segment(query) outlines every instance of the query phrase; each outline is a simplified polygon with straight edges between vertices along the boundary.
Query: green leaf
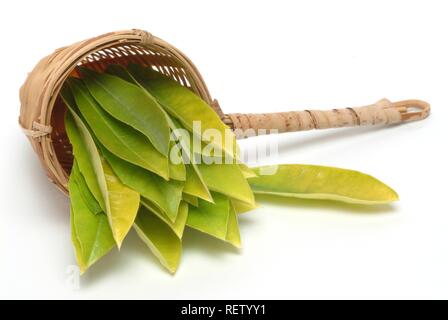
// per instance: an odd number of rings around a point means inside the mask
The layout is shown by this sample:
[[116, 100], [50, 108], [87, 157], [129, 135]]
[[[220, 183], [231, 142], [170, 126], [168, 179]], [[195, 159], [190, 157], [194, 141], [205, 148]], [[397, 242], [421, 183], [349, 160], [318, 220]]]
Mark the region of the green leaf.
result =
[[71, 95], [69, 91], [62, 89], [61, 94], [69, 109], [65, 116], [65, 125], [66, 131], [73, 149], [73, 154], [89, 189], [100, 206], [103, 212], [107, 212], [106, 199], [107, 191], [105, 179], [100, 173], [102, 173], [102, 167], [100, 157], [97, 149], [88, 129], [72, 107], [74, 107], [71, 103]]
[[171, 228], [169, 227], [154, 214], [143, 206], [141, 207], [134, 226], [139, 236], [150, 249], [154, 255], [158, 258], [162, 265], [168, 269], [172, 274], [176, 271], [179, 264], [182, 250], [181, 241]]
[[69, 179], [74, 179], [76, 183], [84, 201], [84, 202], [88, 207], [91, 212], [95, 214], [103, 213], [104, 212], [95, 198], [89, 189], [85, 180], [82, 174], [79, 170], [76, 159], [75, 159], [73, 163], [71, 174], [71, 178]]
[[230, 204], [227, 197], [218, 193], [213, 193], [213, 199], [215, 200], [215, 204], [210, 203], [200, 199], [198, 207], [189, 206], [189, 212], [187, 222], [188, 226], [208, 234], [225, 241], [227, 234], [227, 228], [229, 217]]
[[110, 251], [114, 246], [115, 242], [106, 216], [102, 213], [96, 215], [90, 211], [83, 198], [75, 180], [71, 177], [68, 185], [71, 202], [71, 218], [72, 240], [75, 250], [77, 260], [81, 274], [83, 273], [91, 266]]
[[186, 179], [186, 169], [184, 164], [182, 163], [176, 164], [170, 163], [169, 166], [169, 178], [172, 179], [180, 181], [185, 181]]
[[240, 163], [239, 166], [243, 175], [246, 179], [248, 178], [252, 178], [257, 177], [257, 174], [250, 168], [245, 164], [244, 163]]
[[140, 197], [139, 193], [122, 184], [118, 178], [114, 173], [106, 161], [103, 161], [102, 163], [108, 191], [108, 198], [110, 206], [110, 214], [108, 214], [110, 223], [114, 237], [119, 249], [123, 241], [133, 224], [139, 208], [140, 201]]
[[187, 161], [188, 165], [185, 165], [186, 171], [186, 180], [184, 188], [184, 193], [201, 198], [212, 203], [213, 203], [213, 199], [207, 186], [194, 160], [194, 156], [192, 151], [188, 133], [182, 127], [176, 119], [172, 119], [168, 116], [173, 133], [178, 144], [183, 152], [183, 156]]
[[[213, 145], [228, 154], [230, 157], [237, 158], [236, 152], [237, 148], [235, 135], [231, 131], [221, 120], [215, 111], [204, 101], [198, 96], [190, 90], [177, 82], [155, 71], [151, 68], [144, 68], [134, 64], [130, 64], [128, 69], [131, 74], [145, 89], [149, 91], [166, 110], [173, 116], [182, 122], [185, 127], [192, 132], [198, 135], [200, 139]], [[215, 141], [203, 133], [209, 129], [215, 129], [221, 136], [221, 141]], [[200, 121], [201, 127], [199, 132], [193, 132], [193, 121]], [[224, 143], [225, 138], [229, 139], [229, 143]]]
[[184, 193], [182, 196], [182, 199], [189, 204], [197, 207], [199, 203], [198, 202], [198, 198], [194, 196], [187, 194]]
[[[190, 139], [189, 135], [183, 136], [179, 129], [184, 129], [177, 120], [167, 115], [166, 116], [173, 135], [178, 143], [183, 154], [190, 166], [190, 168], [184, 166], [186, 178], [184, 179], [177, 179], [182, 181], [186, 180], [186, 183], [184, 192], [194, 196], [196, 196], [208, 201], [213, 202], [211, 195], [196, 165], [192, 159], [193, 158], [192, 153]], [[142, 84], [144, 81], [140, 82], [125, 68], [120, 65], [112, 64], [108, 66], [107, 71], [111, 74], [118, 76], [124, 80], [139, 86], [145, 91], [150, 98], [154, 98], [151, 94]], [[171, 178], [176, 179], [175, 169], [171, 165], [170, 170]], [[139, 75], [138, 71], [135, 75]], [[172, 146], [170, 150], [174, 150]]]
[[[114, 64], [109, 64], [106, 70], [111, 75], [121, 78], [122, 81], [125, 81], [139, 87], [149, 100], [158, 105], [158, 103], [154, 97], [134, 79], [127, 69], [120, 65]], [[186, 177], [185, 167], [183, 162], [176, 164], [172, 163], [172, 161], [169, 161], [169, 167], [170, 179], [173, 179], [181, 181], [185, 181]], [[167, 124], [171, 130], [175, 128], [172, 121], [169, 116], [161, 106], [160, 111], [164, 114]], [[174, 142], [170, 140], [170, 152], [173, 148]], [[171, 156], [171, 154], [168, 155]], [[171, 158], [168, 159], [171, 160]]]
[[204, 181], [199, 171], [195, 165], [191, 164], [186, 166], [186, 176], [187, 176], [184, 187], [183, 193], [205, 200], [209, 202], [214, 203], [213, 198]]
[[[119, 64], [109, 64], [106, 69], [106, 73], [121, 78], [121, 79], [130, 83], [138, 86], [142, 88], [125, 67]], [[153, 95], [148, 95], [153, 99], [156, 101], [152, 96]]]
[[271, 175], [263, 175], [263, 172], [275, 172], [275, 168], [268, 166], [264, 167], [252, 168], [259, 176], [248, 180], [254, 193], [309, 199], [322, 199], [339, 201], [358, 204], [378, 204], [389, 203], [398, 200], [398, 196], [395, 191], [380, 181], [368, 175], [356, 171], [330, 167], [307, 165], [279, 165], [275, 174]]
[[227, 227], [226, 241], [238, 248], [241, 248], [241, 241], [239, 227], [238, 222], [238, 218], [232, 204], [231, 203], [229, 210], [229, 217]]
[[169, 177], [168, 159], [156, 150], [148, 141], [144, 135], [125, 124], [115, 119], [107, 113], [98, 105], [80, 80], [70, 78], [67, 81], [75, 98], [78, 108], [97, 138], [106, 148], [117, 156], [127, 161], [153, 172], [167, 180]]
[[[94, 141], [87, 127], [73, 109], [70, 107], [71, 115], [67, 114], [66, 119], [66, 126], [67, 132], [70, 132], [69, 137], [75, 151], [77, 149], [83, 151], [74, 154], [79, 166], [80, 170], [84, 177], [89, 176], [89, 180], [96, 181], [101, 194], [101, 196], [113, 235], [119, 249], [122, 242], [133, 223], [138, 210], [140, 197], [139, 194], [123, 185], [114, 174], [107, 163], [101, 158]], [[85, 171], [80, 163], [84, 163], [84, 167], [89, 169]]]
[[149, 199], [167, 215], [171, 221], [175, 221], [178, 211], [180, 202], [182, 198], [183, 182], [171, 180], [167, 181], [149, 171], [125, 161], [117, 157], [103, 147], [101, 147], [102, 154], [104, 156], [114, 172], [117, 175], [121, 182], [139, 193], [144, 197]]
[[179, 206], [179, 208], [176, 219], [174, 222], [169, 219], [166, 214], [165, 214], [149, 200], [143, 197], [141, 199], [141, 204], [144, 206], [158, 217], [172, 229], [180, 239], [182, 238], [186, 223], [188, 215], [188, 204], [182, 201]]
[[240, 214], [255, 210], [256, 209], [260, 206], [256, 203], [250, 204], [234, 199], [231, 198], [230, 200], [233, 208], [237, 214]]
[[[170, 157], [169, 159], [169, 169], [170, 179], [172, 179], [180, 181], [185, 181], [186, 179], [186, 169], [184, 163], [181, 161], [178, 162], [180, 163], [173, 163], [173, 160], [172, 162]], [[176, 150], [172, 147], [171, 147], [170, 150]], [[182, 160], [179, 154], [178, 155], [180, 159], [180, 160]], [[174, 142], [172, 142], [172, 146], [174, 145]]]
[[86, 68], [80, 68], [81, 72], [84, 76], [84, 82], [91, 94], [103, 109], [115, 118], [125, 123], [144, 134], [159, 152], [166, 156], [168, 155], [169, 149], [170, 131], [165, 114], [160, 106], [155, 99], [151, 99], [141, 88], [115, 76], [103, 73], [97, 73]]
[[207, 186], [212, 190], [226, 195], [232, 198], [239, 200], [248, 204], [254, 204], [255, 202], [253, 193], [238, 164], [197, 164], [198, 168]]

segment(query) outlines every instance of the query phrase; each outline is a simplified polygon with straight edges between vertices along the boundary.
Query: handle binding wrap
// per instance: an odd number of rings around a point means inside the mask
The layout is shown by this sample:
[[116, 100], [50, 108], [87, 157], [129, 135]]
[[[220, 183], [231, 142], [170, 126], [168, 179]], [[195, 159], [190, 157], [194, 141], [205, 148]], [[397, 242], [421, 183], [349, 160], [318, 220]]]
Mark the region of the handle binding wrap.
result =
[[[286, 132], [303, 131], [315, 129], [321, 129], [362, 126], [375, 125], [387, 125], [419, 120], [426, 118], [429, 114], [430, 107], [428, 103], [418, 100], [408, 100], [393, 103], [386, 99], [382, 99], [374, 104], [360, 107], [325, 110], [311, 110], [271, 113], [249, 114], [242, 114], [238, 113], [225, 115], [224, 122], [233, 128], [239, 138], [243, 138], [263, 133], [267, 133], [266, 130], [274, 129], [279, 133]], [[418, 111], [412, 111], [413, 108], [418, 109]]]

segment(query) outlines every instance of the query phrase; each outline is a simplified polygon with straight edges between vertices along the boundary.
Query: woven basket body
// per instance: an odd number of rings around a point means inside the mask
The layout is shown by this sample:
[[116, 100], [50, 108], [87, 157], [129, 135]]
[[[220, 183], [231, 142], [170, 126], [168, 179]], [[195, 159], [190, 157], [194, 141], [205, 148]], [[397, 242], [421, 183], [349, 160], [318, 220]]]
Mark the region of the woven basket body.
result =
[[125, 64], [136, 63], [146, 66], [152, 66], [162, 73], [169, 76], [183, 85], [191, 89], [210, 105], [222, 116], [219, 106], [211, 98], [205, 83], [195, 66], [182, 52], [166, 42], [140, 29], [110, 33], [74, 44], [70, 46], [58, 49], [53, 53], [40, 61], [29, 75], [20, 92], [21, 107], [19, 121], [44, 167], [50, 180], [58, 186], [63, 192], [67, 194], [67, 183], [73, 160], [71, 149], [65, 130], [63, 118], [65, 111], [65, 107], [58, 95], [61, 88], [67, 77], [76, 72], [75, 68], [80, 65], [86, 65], [98, 71], [102, 71], [111, 63]]

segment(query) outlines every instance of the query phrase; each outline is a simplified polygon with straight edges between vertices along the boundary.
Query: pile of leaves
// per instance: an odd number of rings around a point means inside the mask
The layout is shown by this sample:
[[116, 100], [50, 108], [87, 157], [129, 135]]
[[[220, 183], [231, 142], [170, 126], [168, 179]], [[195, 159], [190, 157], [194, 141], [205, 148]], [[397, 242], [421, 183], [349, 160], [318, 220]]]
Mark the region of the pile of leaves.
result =
[[[74, 161], [68, 184], [71, 203], [71, 220], [72, 240], [80, 269], [82, 273], [115, 247], [119, 248], [132, 227], [164, 267], [174, 274], [179, 264], [182, 250], [182, 238], [186, 225], [240, 248], [241, 244], [237, 215], [257, 208], [254, 193], [291, 197], [337, 200], [365, 204], [387, 203], [398, 199], [394, 191], [373, 177], [354, 171], [328, 167], [297, 165], [280, 165], [273, 168], [266, 167], [250, 168], [241, 163], [235, 137], [211, 108], [188, 88], [152, 69], [135, 65], [123, 66], [111, 64], [103, 74], [83, 67], [78, 67], [79, 77], [69, 77], [60, 92], [68, 110], [65, 117], [65, 127], [73, 149]], [[218, 139], [207, 130], [213, 130], [226, 139]]]

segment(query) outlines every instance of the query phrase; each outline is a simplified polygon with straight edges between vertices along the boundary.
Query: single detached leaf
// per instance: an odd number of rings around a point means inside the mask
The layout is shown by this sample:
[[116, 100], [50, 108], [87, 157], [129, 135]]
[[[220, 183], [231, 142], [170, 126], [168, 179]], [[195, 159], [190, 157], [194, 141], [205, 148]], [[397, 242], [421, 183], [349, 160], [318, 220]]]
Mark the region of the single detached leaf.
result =
[[106, 161], [102, 163], [106, 180], [108, 192], [108, 198], [110, 205], [110, 214], [108, 214], [111, 227], [114, 237], [119, 249], [121, 246], [122, 242], [132, 226], [138, 211], [140, 202], [140, 197], [139, 193], [131, 189], [123, 184], [114, 173]]
[[76, 112], [72, 100], [71, 93], [65, 88], [62, 89], [61, 94], [69, 110], [65, 116], [65, 125], [66, 131], [73, 149], [73, 153], [80, 171], [82, 174], [89, 189], [104, 212], [108, 211], [106, 200], [107, 196], [107, 189], [105, 180], [102, 174], [103, 170], [99, 154], [97, 149], [88, 129]]
[[134, 226], [138, 235], [160, 261], [162, 265], [168, 269], [172, 274], [176, 271], [179, 264], [182, 250], [181, 241], [177, 235], [168, 226], [149, 210], [142, 206], [141, 207]]
[[79, 170], [76, 159], [75, 159], [73, 163], [70, 179], [74, 179], [76, 183], [84, 201], [84, 202], [88, 207], [91, 212], [95, 214], [103, 213], [104, 212], [93, 195], [90, 191], [84, 178]]
[[398, 200], [398, 196], [396, 192], [385, 184], [371, 176], [356, 171], [330, 167], [307, 165], [279, 165], [275, 174], [271, 175], [262, 175], [262, 172], [275, 172], [275, 170], [269, 170], [269, 167], [264, 167], [252, 168], [259, 176], [248, 180], [255, 194], [268, 194], [289, 197], [312, 199], [319, 199], [334, 200], [358, 204], [379, 204], [392, 202]]
[[182, 238], [186, 223], [188, 215], [188, 204], [182, 201], [179, 206], [179, 208], [176, 219], [174, 222], [169, 219], [166, 214], [165, 214], [149, 200], [143, 197], [141, 199], [141, 204], [144, 206], [158, 217], [172, 229], [180, 239]]
[[144, 134], [159, 152], [166, 156], [168, 156], [170, 135], [170, 131], [165, 114], [160, 106], [155, 99], [150, 99], [141, 88], [113, 75], [102, 73], [98, 73], [83, 67], [80, 72], [84, 75], [84, 81], [91, 94], [103, 109], [115, 118], [125, 123]]
[[199, 170], [205, 182], [210, 189], [214, 191], [219, 192], [233, 198], [249, 204], [254, 204], [255, 202], [253, 193], [245, 177], [244, 177], [238, 164], [197, 164]]
[[[237, 148], [235, 135], [230, 130], [221, 120], [215, 111], [204, 101], [198, 96], [187, 88], [175, 81], [155, 71], [151, 68], [144, 68], [138, 65], [132, 64], [127, 68], [131, 74], [145, 89], [149, 91], [166, 110], [173, 116], [182, 122], [187, 129], [194, 133], [193, 124], [194, 121], [199, 121], [201, 126], [199, 132], [197, 132], [201, 139], [212, 144], [232, 157], [237, 158], [236, 152]], [[209, 139], [206, 131], [209, 129], [216, 131], [221, 135], [221, 141], [212, 141], [211, 136]], [[224, 141], [226, 137], [229, 141], [227, 144]], [[207, 131], [209, 133], [214, 131]]]
[[80, 80], [72, 78], [67, 80], [76, 102], [77, 106], [98, 140], [110, 151], [119, 157], [127, 161], [142, 167], [153, 172], [167, 180], [169, 177], [168, 159], [155, 149], [144, 135], [125, 124], [117, 120], [111, 116], [100, 107], [98, 105]]
[[228, 222], [227, 227], [226, 241], [238, 248], [241, 248], [241, 241], [239, 227], [238, 222], [238, 218], [232, 205], [231, 203], [229, 210], [229, 218]]
[[171, 221], [175, 221], [176, 219], [180, 203], [182, 198], [183, 182], [171, 180], [170, 181], [166, 181], [157, 175], [142, 168], [125, 161], [117, 157], [103, 147], [101, 147], [101, 152], [109, 164], [112, 168], [113, 172], [117, 175], [121, 182], [139, 193], [144, 197], [149, 199], [167, 215]]
[[80, 272], [83, 273], [92, 265], [109, 252], [113, 248], [115, 243], [108, 222], [106, 215], [102, 213], [96, 215], [90, 211], [83, 198], [76, 183], [75, 179], [70, 178], [68, 186], [71, 200], [71, 218], [72, 240], [75, 250]]
[[187, 225], [193, 228], [222, 240], [226, 240], [229, 217], [230, 204], [227, 197], [218, 193], [213, 193], [214, 204], [199, 199], [199, 207], [189, 206], [189, 212], [187, 221]]

